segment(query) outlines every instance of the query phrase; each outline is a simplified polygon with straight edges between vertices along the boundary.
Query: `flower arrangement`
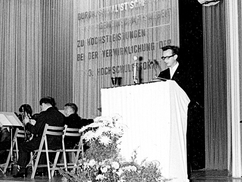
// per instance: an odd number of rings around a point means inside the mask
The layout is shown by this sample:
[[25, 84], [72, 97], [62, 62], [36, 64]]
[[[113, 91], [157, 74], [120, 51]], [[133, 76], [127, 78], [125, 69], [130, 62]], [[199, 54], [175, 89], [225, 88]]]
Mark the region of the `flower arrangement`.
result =
[[83, 158], [79, 159], [77, 169], [73, 172], [67, 172], [60, 169], [60, 173], [63, 175], [62, 181], [71, 181], [75, 182], [79, 181], [86, 182], [155, 182], [168, 181], [167, 179], [163, 178], [159, 169], [157, 163], [151, 162], [149, 163], [144, 160], [139, 165], [136, 161], [137, 154], [135, 151], [132, 157], [132, 160], [128, 162], [123, 160], [119, 153], [120, 152], [119, 145], [121, 141], [120, 140], [124, 133], [125, 126], [118, 122], [122, 117], [115, 116], [110, 118], [104, 117], [99, 118], [93, 123], [82, 128], [80, 131], [84, 133], [83, 138], [86, 142], [89, 148], [85, 152]]

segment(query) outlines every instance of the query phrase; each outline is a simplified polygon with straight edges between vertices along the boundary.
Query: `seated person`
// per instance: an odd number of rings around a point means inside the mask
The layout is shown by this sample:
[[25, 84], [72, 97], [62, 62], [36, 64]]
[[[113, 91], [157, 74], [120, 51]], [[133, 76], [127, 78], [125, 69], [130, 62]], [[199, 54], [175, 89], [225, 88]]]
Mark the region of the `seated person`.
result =
[[[27, 117], [30, 119], [34, 119], [35, 118], [35, 114], [33, 117], [32, 112], [33, 112], [31, 106], [28, 104], [22, 104], [19, 108], [19, 114], [16, 114], [21, 122], [23, 122], [24, 118]], [[25, 140], [27, 141], [31, 140], [33, 135], [27, 130], [25, 130]]]
[[[64, 126], [64, 118], [63, 114], [58, 111], [55, 106], [56, 104], [54, 98], [50, 97], [45, 97], [40, 99], [39, 103], [40, 105], [41, 111], [37, 117], [36, 116], [35, 120], [31, 120], [29, 117], [25, 117], [23, 121], [25, 125], [26, 130], [30, 131], [33, 136], [33, 137], [30, 141], [26, 141], [22, 143], [23, 144], [19, 146], [19, 157], [17, 162], [18, 166], [18, 170], [19, 169], [17, 174], [13, 175], [13, 177], [23, 177], [27, 175], [27, 164], [29, 163], [30, 159], [30, 152], [35, 150], [39, 148], [40, 140], [41, 142], [43, 132], [44, 130], [45, 124], [48, 124], [54, 126]], [[62, 138], [56, 136], [52, 136], [48, 138], [48, 143], [49, 149], [57, 149], [61, 148]], [[45, 158], [40, 157], [39, 164], [43, 164], [45, 160]], [[41, 155], [44, 156], [46, 155]]]
[[22, 104], [19, 109], [19, 115], [18, 116], [21, 121], [24, 121], [22, 120], [26, 117], [24, 116], [28, 116], [30, 119], [32, 116], [32, 109], [30, 105], [28, 104]]
[[[82, 127], [92, 123], [95, 120], [91, 119], [86, 119], [82, 118], [77, 114], [78, 108], [75, 103], [66, 103], [64, 107], [64, 112], [65, 116], [66, 116], [64, 121], [65, 125], [66, 125], [70, 128], [82, 128]], [[80, 139], [78, 136], [78, 138], [70, 137], [65, 137], [65, 146], [67, 149], [71, 149], [75, 147], [78, 143]], [[67, 155], [68, 161], [72, 161], [72, 153], [69, 152]], [[86, 147], [84, 144], [84, 149], [85, 151]]]
[[[68, 126], [70, 128], [82, 128], [82, 127], [92, 123], [95, 120], [91, 119], [86, 119], [82, 118], [77, 114], [78, 108], [75, 103], [66, 103], [64, 107], [64, 113], [66, 117], [65, 116], [64, 124]], [[66, 137], [66, 142], [65, 140], [66, 147], [73, 148], [79, 141], [79, 139], [73, 140], [73, 137], [71, 138]]]

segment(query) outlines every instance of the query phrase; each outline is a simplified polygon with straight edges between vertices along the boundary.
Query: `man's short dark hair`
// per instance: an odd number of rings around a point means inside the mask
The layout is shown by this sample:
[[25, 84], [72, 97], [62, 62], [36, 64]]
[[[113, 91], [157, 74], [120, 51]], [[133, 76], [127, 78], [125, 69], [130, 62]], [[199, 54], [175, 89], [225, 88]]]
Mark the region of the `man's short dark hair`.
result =
[[67, 103], [66, 105], [65, 103], [65, 108], [67, 106], [72, 108], [75, 114], [76, 112], [77, 114], [78, 109], [77, 105], [73, 103]]
[[179, 55], [179, 47], [177, 46], [170, 45], [162, 47], [162, 51], [165, 51], [170, 49], [171, 51], [172, 49], [173, 54]]
[[55, 107], [56, 106], [56, 102], [55, 102], [54, 98], [53, 98], [49, 96], [41, 98], [40, 102], [39, 102], [41, 106], [42, 104], [43, 103], [52, 105], [52, 107]]

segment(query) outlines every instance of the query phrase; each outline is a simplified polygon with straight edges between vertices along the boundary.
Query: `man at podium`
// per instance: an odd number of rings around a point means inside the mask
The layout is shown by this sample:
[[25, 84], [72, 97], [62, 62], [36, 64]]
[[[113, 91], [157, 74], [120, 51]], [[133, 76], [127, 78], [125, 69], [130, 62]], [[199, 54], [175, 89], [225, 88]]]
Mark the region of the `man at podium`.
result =
[[180, 48], [176, 46], [170, 45], [162, 47], [162, 54], [161, 59], [166, 63], [167, 69], [164, 70], [159, 73], [158, 78], [163, 78], [173, 80], [175, 80], [180, 87], [185, 91], [191, 101], [189, 105], [190, 108], [191, 106], [192, 105], [196, 105], [200, 107], [200, 101], [197, 100], [196, 84], [197, 84], [195, 79], [189, 70], [189, 67], [182, 62], [181, 63], [180, 54]]
[[160, 72], [161, 73], [157, 76], [160, 78], [163, 78], [168, 79], [175, 80], [180, 87], [185, 91], [190, 99], [191, 101], [191, 95], [189, 90], [191, 90], [191, 82], [189, 82], [191, 75], [188, 75], [188, 69], [181, 63], [180, 65], [179, 58], [179, 47], [170, 45], [167, 46], [163, 47], [162, 48], [162, 55], [161, 59], [166, 63], [167, 69], [164, 70]]
[[190, 176], [191, 170], [191, 166], [193, 154], [192, 155], [194, 149], [192, 149], [194, 144], [194, 136], [196, 139], [197, 135], [194, 130], [193, 132], [195, 125], [195, 119], [197, 120], [202, 111], [201, 112], [202, 107], [197, 99], [200, 98], [196, 95], [197, 93], [195, 79], [189, 71], [188, 67], [183, 63], [180, 60], [180, 53], [179, 55], [180, 48], [176, 46], [171, 45], [167, 45], [169, 46], [162, 47], [162, 55], [161, 59], [166, 63], [167, 69], [161, 71], [158, 77], [168, 79], [175, 80], [180, 87], [185, 91], [188, 96], [190, 100], [188, 111], [187, 139], [188, 169], [188, 176]]

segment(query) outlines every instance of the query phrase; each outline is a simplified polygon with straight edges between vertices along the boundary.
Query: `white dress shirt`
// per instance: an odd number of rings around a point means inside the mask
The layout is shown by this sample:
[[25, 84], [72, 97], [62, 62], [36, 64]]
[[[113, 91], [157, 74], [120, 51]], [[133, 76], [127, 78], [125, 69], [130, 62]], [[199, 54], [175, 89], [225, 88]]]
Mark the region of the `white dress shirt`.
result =
[[179, 62], [177, 62], [174, 66], [169, 68], [170, 72], [170, 78], [172, 79], [173, 76], [175, 72], [179, 65]]

